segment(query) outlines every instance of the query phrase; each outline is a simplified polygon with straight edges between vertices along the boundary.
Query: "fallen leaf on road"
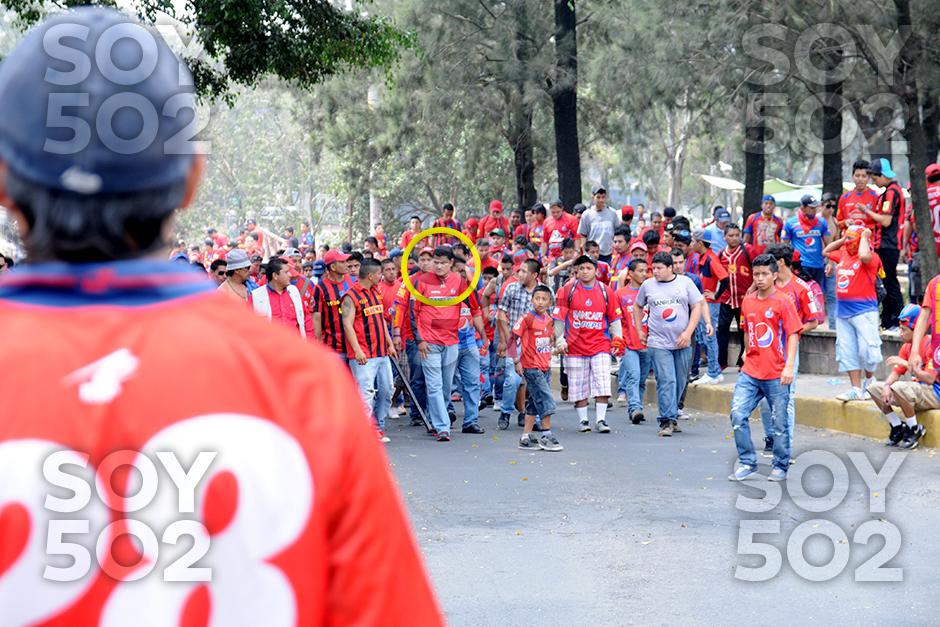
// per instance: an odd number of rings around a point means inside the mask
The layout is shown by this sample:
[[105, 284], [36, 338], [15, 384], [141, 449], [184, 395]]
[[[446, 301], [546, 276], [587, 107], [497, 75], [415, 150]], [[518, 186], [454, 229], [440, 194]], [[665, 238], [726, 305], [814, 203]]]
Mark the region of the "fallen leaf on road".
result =
[[880, 493], [878, 492], [874, 492], [872, 496], [875, 497], [879, 497], [880, 495]]
[[521, 480], [524, 481], [528, 481], [528, 477], [522, 477]]
[[683, 528], [687, 528], [687, 524], [685, 523], [681, 523], [680, 527]]
[[508, 464], [512, 465], [516, 465], [519, 463], [515, 460], [512, 460], [508, 462], [510, 463]]
[[523, 532], [521, 531], [516, 531], [515, 534], [517, 536], [522, 536], [523, 534]]
[[641, 541], [642, 546], [643, 545], [647, 545], [651, 543], [653, 541], [651, 540]]

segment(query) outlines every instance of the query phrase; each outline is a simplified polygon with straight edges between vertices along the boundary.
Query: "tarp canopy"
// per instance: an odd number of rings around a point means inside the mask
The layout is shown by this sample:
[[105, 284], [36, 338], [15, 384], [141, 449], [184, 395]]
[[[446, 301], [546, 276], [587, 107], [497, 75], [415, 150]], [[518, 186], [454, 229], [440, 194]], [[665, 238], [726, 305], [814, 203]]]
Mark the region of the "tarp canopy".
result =
[[822, 185], [810, 185], [774, 194], [776, 205], [782, 208], [794, 208], [799, 207], [802, 196], [809, 194], [815, 196], [818, 201], [822, 193]]
[[795, 189], [801, 188], [801, 186], [797, 184], [791, 183], [779, 178], [769, 178], [764, 181], [763, 193], [772, 195]]
[[700, 174], [700, 178], [710, 185], [716, 188], [733, 191], [742, 191], [745, 189], [745, 185], [733, 179], [703, 174]]

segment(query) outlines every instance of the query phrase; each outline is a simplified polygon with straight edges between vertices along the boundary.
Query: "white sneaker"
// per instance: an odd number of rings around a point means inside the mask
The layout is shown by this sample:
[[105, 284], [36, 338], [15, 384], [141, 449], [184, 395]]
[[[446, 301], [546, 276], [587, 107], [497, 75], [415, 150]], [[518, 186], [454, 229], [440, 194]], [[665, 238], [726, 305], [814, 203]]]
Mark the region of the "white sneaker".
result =
[[853, 387], [848, 391], [835, 397], [837, 398], [835, 399], [845, 402], [863, 400], [865, 400], [867, 395], [860, 389]]
[[617, 398], [617, 402], [619, 406], [626, 406], [627, 404], [627, 399], [625, 393], [620, 393]]
[[725, 380], [723, 374], [720, 374], [716, 377], [712, 377], [706, 374], [690, 384], [694, 386], [705, 385], [713, 385], [721, 383]]

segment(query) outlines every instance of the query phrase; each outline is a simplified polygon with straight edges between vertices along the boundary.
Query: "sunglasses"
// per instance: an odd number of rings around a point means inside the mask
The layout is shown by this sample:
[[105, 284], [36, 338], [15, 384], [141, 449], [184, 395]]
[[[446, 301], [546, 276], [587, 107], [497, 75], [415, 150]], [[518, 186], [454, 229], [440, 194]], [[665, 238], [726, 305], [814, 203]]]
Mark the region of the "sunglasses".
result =
[[835, 207], [837, 203], [833, 202], [827, 202], [823, 204], [826, 207]]
[[224, 276], [226, 275], [226, 271], [217, 271], [216, 274], [218, 276]]

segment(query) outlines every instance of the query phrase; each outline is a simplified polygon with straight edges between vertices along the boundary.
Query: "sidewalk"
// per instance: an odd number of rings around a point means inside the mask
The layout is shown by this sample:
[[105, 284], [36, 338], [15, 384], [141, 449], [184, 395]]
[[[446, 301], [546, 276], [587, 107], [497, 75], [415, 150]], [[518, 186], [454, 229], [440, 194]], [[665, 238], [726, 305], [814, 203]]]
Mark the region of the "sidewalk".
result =
[[[870, 401], [842, 402], [834, 398], [849, 389], [848, 378], [837, 374], [831, 376], [800, 374], [797, 378], [797, 393], [795, 401], [795, 417], [798, 424], [859, 435], [886, 441], [889, 429], [888, 425], [875, 405]], [[729, 414], [732, 394], [737, 375], [736, 368], [727, 368], [724, 373], [724, 380], [722, 384], [704, 386], [690, 386], [686, 398], [686, 407], [722, 414]], [[916, 419], [928, 429], [919, 446], [940, 447], [940, 411], [919, 412]], [[656, 404], [655, 381], [651, 376], [647, 384], [647, 405]]]

